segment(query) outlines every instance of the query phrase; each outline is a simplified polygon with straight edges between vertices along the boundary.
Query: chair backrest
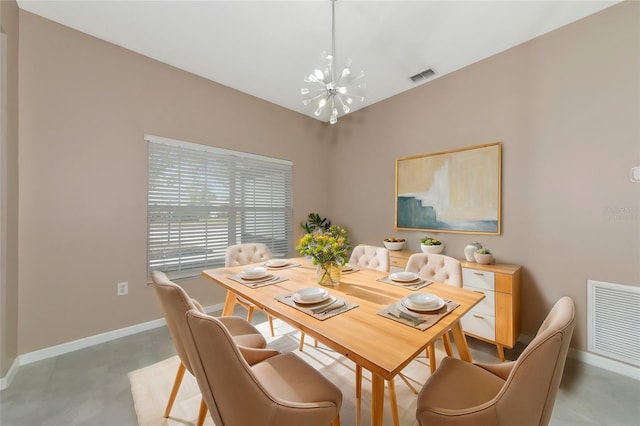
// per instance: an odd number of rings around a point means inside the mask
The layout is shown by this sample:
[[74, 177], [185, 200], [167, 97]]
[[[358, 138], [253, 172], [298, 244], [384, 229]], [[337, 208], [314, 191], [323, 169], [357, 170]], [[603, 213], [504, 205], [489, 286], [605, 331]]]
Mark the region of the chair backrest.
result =
[[405, 270], [416, 273], [423, 278], [440, 282], [459, 287], [462, 287], [462, 270], [460, 261], [452, 257], [439, 254], [421, 253], [416, 253], [409, 257]]
[[186, 312], [192, 309], [200, 310], [199, 304], [196, 304], [180, 286], [170, 281], [163, 272], [154, 271], [150, 274], [162, 309], [178, 356], [189, 372], [193, 373], [184, 344], [185, 336], [188, 331], [185, 316]]
[[266, 244], [258, 243], [246, 243], [244, 244], [240, 244], [229, 246], [226, 251], [225, 260], [225, 267], [239, 266], [268, 260], [273, 257], [269, 248]]
[[381, 271], [389, 272], [390, 268], [389, 252], [386, 248], [368, 245], [359, 245], [354, 248], [350, 257], [349, 262], [352, 266], [357, 267], [380, 270]]
[[[565, 296], [558, 300], [540, 327], [536, 336], [526, 348], [515, 363], [500, 394], [496, 397], [497, 403], [497, 413], [499, 424], [548, 425], [559, 387], [572, 335], [575, 325], [575, 311], [573, 299]], [[521, 419], [521, 422], [514, 422], [513, 419]]]

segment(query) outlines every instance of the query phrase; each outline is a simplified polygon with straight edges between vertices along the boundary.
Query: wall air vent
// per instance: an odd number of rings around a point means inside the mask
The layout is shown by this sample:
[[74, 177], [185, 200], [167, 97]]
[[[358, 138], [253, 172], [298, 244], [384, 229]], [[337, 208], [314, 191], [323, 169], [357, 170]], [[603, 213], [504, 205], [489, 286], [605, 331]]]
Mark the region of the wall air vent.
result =
[[426, 70], [425, 70], [410, 77], [410, 78], [413, 82], [417, 82], [424, 79], [427, 79], [435, 75], [435, 72], [430, 68]]

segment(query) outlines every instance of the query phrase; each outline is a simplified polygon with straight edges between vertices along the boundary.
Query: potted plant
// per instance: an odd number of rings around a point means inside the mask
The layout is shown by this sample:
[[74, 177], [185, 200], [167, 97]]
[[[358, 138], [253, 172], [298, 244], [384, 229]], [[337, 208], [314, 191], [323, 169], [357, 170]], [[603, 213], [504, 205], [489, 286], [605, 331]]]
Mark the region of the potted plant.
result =
[[310, 257], [315, 265], [317, 265], [316, 273], [317, 283], [324, 285], [335, 285], [339, 284], [341, 275], [342, 265], [346, 264], [348, 259], [348, 252], [350, 248], [348, 241], [348, 234], [346, 230], [338, 226], [332, 225], [327, 230], [320, 228], [304, 235], [296, 248], [302, 255]]
[[326, 218], [322, 218], [319, 214], [315, 213], [308, 213], [307, 222], [301, 223], [301, 227], [308, 235], [316, 230], [321, 229], [327, 231], [331, 226], [331, 222]]
[[421, 239], [421, 248], [422, 252], [426, 253], [430, 253], [434, 254], [441, 253], [445, 245], [440, 241], [432, 237], [425, 237]]
[[491, 252], [488, 248], [483, 248], [476, 250], [474, 253], [474, 257], [477, 263], [482, 264], [489, 264], [493, 262], [493, 256]]

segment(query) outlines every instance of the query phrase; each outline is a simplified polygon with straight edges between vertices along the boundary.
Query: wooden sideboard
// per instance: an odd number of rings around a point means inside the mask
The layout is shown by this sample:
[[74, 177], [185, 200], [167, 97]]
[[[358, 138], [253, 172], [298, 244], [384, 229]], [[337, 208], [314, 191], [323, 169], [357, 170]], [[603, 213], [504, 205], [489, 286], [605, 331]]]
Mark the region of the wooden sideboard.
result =
[[[504, 361], [504, 348], [513, 348], [520, 333], [521, 323], [520, 317], [521, 293], [521, 280], [522, 270], [521, 266], [497, 263], [486, 265], [461, 260], [463, 276], [463, 287], [485, 294], [485, 299], [462, 318], [463, 329], [468, 336], [480, 339], [496, 345], [500, 359]], [[389, 251], [391, 268], [404, 269], [410, 255], [416, 253], [408, 250], [401, 250], [397, 251]]]

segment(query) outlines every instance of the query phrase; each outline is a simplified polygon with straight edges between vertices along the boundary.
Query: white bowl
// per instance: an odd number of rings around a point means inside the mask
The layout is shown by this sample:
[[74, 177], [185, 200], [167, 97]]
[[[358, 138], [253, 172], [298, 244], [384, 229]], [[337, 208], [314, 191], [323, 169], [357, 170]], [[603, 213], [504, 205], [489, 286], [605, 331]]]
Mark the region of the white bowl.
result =
[[385, 247], [389, 250], [393, 250], [393, 251], [402, 249], [405, 243], [405, 241], [399, 242], [393, 242], [383, 241]]
[[317, 287], [309, 287], [299, 290], [297, 293], [299, 299], [305, 302], [319, 301], [326, 297], [328, 293], [325, 289]]
[[421, 244], [421, 249], [423, 253], [437, 254], [442, 252], [443, 248], [444, 248], [444, 244], [436, 245], [427, 245]]
[[262, 267], [256, 267], [254, 268], [246, 269], [242, 271], [242, 275], [245, 277], [250, 278], [258, 278], [266, 275], [268, 273], [267, 272], [266, 268]]
[[417, 308], [421, 308], [428, 309], [437, 306], [439, 302], [438, 296], [428, 293], [420, 293], [416, 293], [410, 294], [407, 298], [411, 303], [411, 304]]
[[477, 263], [482, 264], [491, 264], [493, 261], [493, 255], [489, 253], [490, 254], [486, 254], [474, 253], [474, 257]]

